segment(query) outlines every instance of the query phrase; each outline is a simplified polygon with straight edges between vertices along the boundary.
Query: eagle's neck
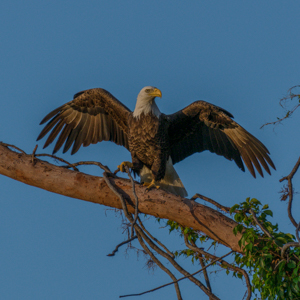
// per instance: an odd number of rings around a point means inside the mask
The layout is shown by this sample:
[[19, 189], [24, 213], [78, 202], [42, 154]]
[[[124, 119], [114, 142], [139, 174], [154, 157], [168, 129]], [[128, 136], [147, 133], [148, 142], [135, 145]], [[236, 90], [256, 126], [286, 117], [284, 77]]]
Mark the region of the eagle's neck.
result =
[[155, 99], [149, 100], [151, 101], [141, 98], [138, 97], [136, 104], [135, 111], [134, 109], [133, 116], [136, 118], [140, 118], [140, 117], [142, 114], [147, 115], [150, 113], [151, 113], [157, 117], [158, 117], [162, 114], [161, 113], [154, 100]]

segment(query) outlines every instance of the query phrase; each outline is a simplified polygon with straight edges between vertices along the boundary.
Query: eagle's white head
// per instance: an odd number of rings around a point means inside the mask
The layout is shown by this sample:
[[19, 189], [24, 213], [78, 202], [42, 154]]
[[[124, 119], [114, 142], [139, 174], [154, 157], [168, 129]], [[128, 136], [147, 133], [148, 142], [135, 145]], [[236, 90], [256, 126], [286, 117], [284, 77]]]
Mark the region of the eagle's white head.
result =
[[133, 117], [139, 118], [142, 113], [146, 115], [150, 113], [151, 113], [156, 116], [159, 117], [161, 113], [158, 108], [155, 102], [155, 98], [158, 97], [162, 97], [162, 93], [161, 92], [158, 88], [151, 86], [145, 86], [139, 93], [137, 97], [137, 100], [135, 109], [133, 113]]

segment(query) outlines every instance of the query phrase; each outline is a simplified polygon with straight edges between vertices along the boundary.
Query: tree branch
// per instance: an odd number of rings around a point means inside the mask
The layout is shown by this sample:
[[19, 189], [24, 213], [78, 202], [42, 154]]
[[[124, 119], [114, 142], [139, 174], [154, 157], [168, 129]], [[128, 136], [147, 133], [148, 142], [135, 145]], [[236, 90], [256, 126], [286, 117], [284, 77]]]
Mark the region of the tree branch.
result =
[[[32, 156], [21, 153], [17, 153], [0, 144], [0, 174], [30, 185], [52, 192], [74, 198], [83, 200], [116, 208], [122, 208], [118, 197], [109, 188], [102, 177], [93, 176], [59, 167], [39, 159], [35, 159], [35, 164], [32, 163]], [[237, 252], [243, 253], [238, 244], [242, 234], [233, 235], [233, 229], [237, 224], [233, 220], [210, 208], [190, 200], [179, 197], [161, 190], [152, 190], [146, 193], [146, 188], [141, 185], [135, 185], [136, 193], [139, 199], [139, 212], [149, 214], [164, 219], [170, 219], [181, 224], [183, 227], [189, 227], [204, 233], [213, 239]], [[112, 183], [119, 188], [121, 193], [132, 205], [128, 205], [129, 212], [134, 213], [134, 197], [130, 180], [118, 178], [111, 178]]]
[[293, 189], [292, 180], [298, 169], [300, 165], [300, 156], [298, 160], [296, 163], [291, 172], [288, 176], [283, 177], [280, 181], [281, 182], [285, 180], [289, 181], [288, 182], [288, 193], [289, 197], [288, 210], [288, 215], [291, 221], [296, 228], [297, 228], [298, 224], [295, 220], [291, 212], [292, 208], [293, 195], [294, 195]]

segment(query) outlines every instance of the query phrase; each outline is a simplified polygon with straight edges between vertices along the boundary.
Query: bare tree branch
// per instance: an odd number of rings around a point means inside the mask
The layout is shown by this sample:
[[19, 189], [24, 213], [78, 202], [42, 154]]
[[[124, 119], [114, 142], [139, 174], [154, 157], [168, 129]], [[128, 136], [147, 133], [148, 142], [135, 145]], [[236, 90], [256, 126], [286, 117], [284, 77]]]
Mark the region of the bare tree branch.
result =
[[116, 246], [112, 253], [111, 253], [106, 256], [114, 256], [117, 251], [118, 251], [119, 247], [125, 244], [129, 243], [138, 237], [136, 236], [135, 236], [131, 237], [131, 238], [127, 240], [122, 242]]
[[291, 221], [296, 228], [297, 228], [298, 224], [295, 220], [292, 214], [292, 204], [294, 192], [293, 191], [293, 187], [292, 180], [298, 169], [300, 165], [300, 158], [299, 156], [298, 160], [293, 168], [291, 172], [288, 176], [283, 177], [280, 181], [281, 182], [285, 180], [289, 181], [288, 182], [288, 193], [289, 197], [288, 210], [288, 215]]
[[286, 114], [285, 116], [281, 118], [277, 118], [277, 120], [273, 122], [269, 122], [265, 124], [263, 124], [260, 128], [261, 130], [264, 126], [269, 125], [276, 125], [281, 124], [282, 121], [292, 116], [292, 115], [300, 105], [300, 103], [299, 103], [296, 105], [290, 110], [289, 111], [286, 107], [286, 102], [290, 100], [291, 101], [296, 97], [300, 99], [300, 95], [299, 94], [295, 94], [294, 95], [293, 90], [300, 87], [300, 85], [296, 85], [289, 89], [288, 92], [287, 96], [286, 96], [281, 99], [280, 99], [279, 103], [282, 108], [286, 109]]

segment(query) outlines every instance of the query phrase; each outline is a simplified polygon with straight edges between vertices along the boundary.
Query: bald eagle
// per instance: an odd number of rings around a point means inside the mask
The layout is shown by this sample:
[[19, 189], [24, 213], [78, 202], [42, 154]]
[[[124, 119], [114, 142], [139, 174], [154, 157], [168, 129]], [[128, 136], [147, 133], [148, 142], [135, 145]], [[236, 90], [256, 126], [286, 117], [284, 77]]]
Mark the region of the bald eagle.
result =
[[192, 154], [206, 150], [223, 156], [229, 160], [233, 160], [241, 170], [245, 171], [243, 161], [255, 179], [256, 175], [254, 167], [263, 178], [263, 172], [261, 166], [271, 175], [268, 164], [275, 170], [275, 166], [269, 156], [269, 151], [262, 143], [233, 120], [233, 116], [227, 111], [219, 107], [204, 101], [196, 101], [174, 114], [168, 115], [161, 113], [155, 102], [155, 98], [162, 96], [161, 90], [151, 86], [146, 86], [138, 94], [135, 108], [133, 112], [124, 105], [106, 90], [99, 88], [86, 90], [75, 94], [73, 100], [59, 107], [51, 112], [42, 120], [40, 124], [49, 121], [36, 140], [39, 140], [51, 131], [45, 143], [44, 148], [48, 146], [59, 135], [53, 151], [55, 154], [65, 142], [63, 154], [73, 145], [71, 154], [76, 153], [82, 145], [86, 146], [103, 141], [111, 141], [123, 146], [131, 152], [132, 162], [123, 162], [118, 166], [121, 171], [127, 166], [140, 176], [142, 181], [149, 189], [153, 187], [160, 187], [182, 197], [187, 196], [187, 192], [173, 166]]

